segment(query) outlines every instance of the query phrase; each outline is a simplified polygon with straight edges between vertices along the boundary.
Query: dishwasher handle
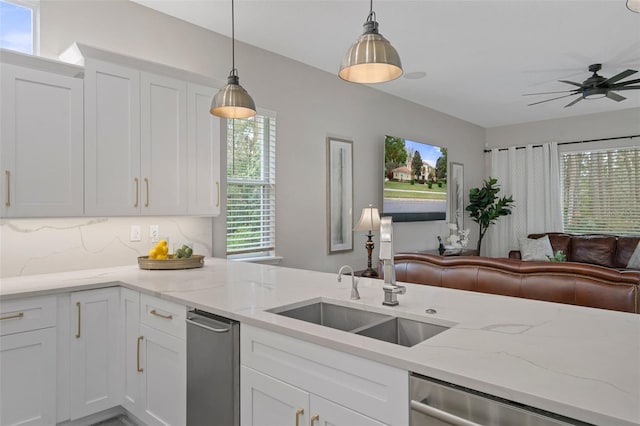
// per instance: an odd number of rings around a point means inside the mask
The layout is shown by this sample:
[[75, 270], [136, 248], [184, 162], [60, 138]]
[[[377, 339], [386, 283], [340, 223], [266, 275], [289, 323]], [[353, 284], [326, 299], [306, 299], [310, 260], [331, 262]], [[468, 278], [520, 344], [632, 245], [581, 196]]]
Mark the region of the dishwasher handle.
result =
[[423, 414], [442, 421], [453, 426], [483, 426], [479, 424], [471, 421], [470, 421], [447, 412], [436, 408], [419, 401], [411, 400], [410, 405], [411, 409], [419, 412]]
[[218, 333], [226, 333], [230, 331], [231, 331], [232, 327], [231, 326], [227, 328], [222, 328], [222, 329], [210, 327], [197, 322], [187, 318], [186, 321], [189, 324], [197, 326], [205, 329], [209, 331], [212, 331]]

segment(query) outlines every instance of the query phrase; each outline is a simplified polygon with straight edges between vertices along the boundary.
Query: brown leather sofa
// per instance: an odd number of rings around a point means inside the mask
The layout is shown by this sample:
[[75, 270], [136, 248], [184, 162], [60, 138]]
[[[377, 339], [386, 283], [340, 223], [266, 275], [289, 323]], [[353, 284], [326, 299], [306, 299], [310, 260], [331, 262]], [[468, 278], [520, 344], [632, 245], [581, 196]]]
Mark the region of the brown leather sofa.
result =
[[396, 277], [397, 281], [524, 298], [634, 313], [639, 313], [639, 301], [640, 271], [623, 271], [592, 265], [570, 262], [527, 262], [511, 259], [470, 256], [455, 256], [445, 257], [429, 254], [405, 253], [394, 256]]
[[[598, 234], [578, 235], [562, 233], [545, 233], [541, 234], [532, 234], [527, 237], [535, 239], [548, 235], [554, 253], [561, 249], [567, 257], [567, 261], [593, 264], [611, 268], [622, 269], [626, 268], [628, 262], [640, 240], [640, 236], [621, 236]], [[517, 259], [521, 259], [520, 251], [511, 251], [508, 258]]]

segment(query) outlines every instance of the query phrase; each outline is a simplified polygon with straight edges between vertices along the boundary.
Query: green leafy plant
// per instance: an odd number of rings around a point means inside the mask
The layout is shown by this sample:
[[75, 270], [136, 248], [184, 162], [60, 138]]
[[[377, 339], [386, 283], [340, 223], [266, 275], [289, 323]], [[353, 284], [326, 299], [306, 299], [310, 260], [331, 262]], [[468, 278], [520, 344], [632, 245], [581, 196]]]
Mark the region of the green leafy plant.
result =
[[562, 250], [558, 250], [554, 255], [555, 256], [547, 256], [551, 262], [563, 262], [567, 261], [567, 257]]
[[472, 220], [479, 224], [479, 236], [477, 246], [477, 251], [480, 255], [481, 244], [484, 237], [491, 224], [494, 224], [499, 217], [511, 214], [511, 208], [513, 204], [512, 196], [499, 198], [497, 195], [501, 189], [497, 185], [497, 179], [489, 177], [489, 181], [485, 180], [482, 188], [470, 188], [469, 195], [470, 204], [464, 209], [470, 213]]

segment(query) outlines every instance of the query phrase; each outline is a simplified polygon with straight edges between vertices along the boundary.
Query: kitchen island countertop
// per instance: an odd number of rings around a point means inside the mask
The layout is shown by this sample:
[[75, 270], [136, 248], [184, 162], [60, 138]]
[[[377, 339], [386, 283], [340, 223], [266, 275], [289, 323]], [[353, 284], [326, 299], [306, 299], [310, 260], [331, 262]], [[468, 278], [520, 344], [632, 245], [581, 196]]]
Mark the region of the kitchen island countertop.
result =
[[[400, 304], [395, 307], [382, 306], [382, 280], [360, 278], [360, 300], [349, 301], [351, 281], [347, 275], [339, 284], [335, 274], [207, 258], [203, 268], [175, 271], [141, 270], [135, 265], [129, 266], [7, 278], [0, 280], [0, 296], [4, 299], [59, 293], [115, 285], [119, 285], [311, 342], [555, 413], [598, 425], [640, 425], [640, 315], [427, 286], [406, 284], [407, 293], [398, 297]], [[329, 300], [335, 303], [444, 325], [451, 328], [413, 347], [400, 346], [270, 313], [265, 310], [310, 299]], [[426, 314], [425, 309], [436, 309], [436, 314]]]

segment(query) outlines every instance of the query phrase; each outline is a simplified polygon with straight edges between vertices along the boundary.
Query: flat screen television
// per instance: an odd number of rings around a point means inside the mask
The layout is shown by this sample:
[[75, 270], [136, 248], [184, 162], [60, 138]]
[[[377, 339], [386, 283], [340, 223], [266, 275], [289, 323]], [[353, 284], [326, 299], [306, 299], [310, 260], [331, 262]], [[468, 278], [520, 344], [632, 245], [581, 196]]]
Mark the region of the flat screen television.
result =
[[383, 203], [382, 216], [391, 216], [394, 222], [404, 222], [445, 220], [447, 209], [447, 148], [388, 135], [385, 138], [383, 189]]

